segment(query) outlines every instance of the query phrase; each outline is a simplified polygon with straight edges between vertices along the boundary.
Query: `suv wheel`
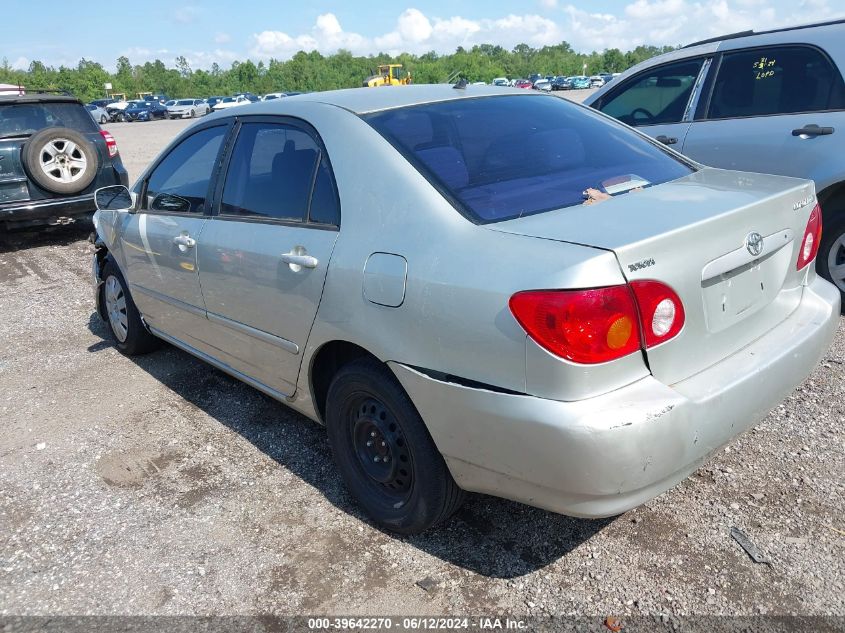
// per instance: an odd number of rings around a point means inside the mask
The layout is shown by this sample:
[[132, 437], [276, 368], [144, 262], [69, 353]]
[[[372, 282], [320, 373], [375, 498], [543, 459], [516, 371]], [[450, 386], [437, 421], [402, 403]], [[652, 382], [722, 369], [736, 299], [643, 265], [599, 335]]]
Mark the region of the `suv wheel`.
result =
[[94, 179], [99, 169], [99, 157], [94, 145], [80, 133], [68, 128], [47, 128], [33, 135], [23, 147], [22, 156], [24, 165], [33, 181], [41, 188], [55, 193], [72, 194], [85, 190]]
[[456, 484], [412, 402], [390, 370], [376, 359], [362, 359], [348, 364], [340, 369], [330, 385], [326, 407], [326, 426], [335, 461], [348, 489], [367, 513], [380, 525], [391, 531], [407, 534], [418, 533], [446, 520], [461, 506], [465, 493]]
[[817, 260], [817, 270], [819, 274], [836, 285], [842, 294], [843, 306], [845, 310], [845, 219], [829, 228], [825, 226]]

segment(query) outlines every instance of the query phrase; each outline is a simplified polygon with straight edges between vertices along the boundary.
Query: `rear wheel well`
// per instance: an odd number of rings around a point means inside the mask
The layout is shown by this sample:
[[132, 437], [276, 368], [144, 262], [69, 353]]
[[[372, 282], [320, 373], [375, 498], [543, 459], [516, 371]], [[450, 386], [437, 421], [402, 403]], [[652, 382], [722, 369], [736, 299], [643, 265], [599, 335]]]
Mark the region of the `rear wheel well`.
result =
[[845, 180], [828, 187], [817, 195], [822, 210], [823, 218], [823, 226], [838, 226], [845, 221]]
[[374, 355], [356, 344], [345, 341], [336, 340], [325, 344], [316, 352], [311, 362], [310, 378], [314, 404], [321, 420], [325, 421], [326, 403], [329, 387], [334, 376], [341, 367], [357, 359], [368, 357], [380, 362]]

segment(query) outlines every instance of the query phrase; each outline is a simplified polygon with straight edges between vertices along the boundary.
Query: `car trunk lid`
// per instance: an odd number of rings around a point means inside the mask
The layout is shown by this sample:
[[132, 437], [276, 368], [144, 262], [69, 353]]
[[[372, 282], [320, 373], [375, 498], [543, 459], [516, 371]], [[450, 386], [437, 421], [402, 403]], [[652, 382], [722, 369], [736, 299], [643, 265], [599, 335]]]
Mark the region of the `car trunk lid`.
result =
[[[707, 168], [675, 181], [639, 191], [633, 191], [599, 203], [566, 208], [488, 226], [496, 230], [586, 245], [613, 251], [627, 280], [654, 279], [669, 285], [679, 294], [686, 313], [685, 325], [677, 336], [646, 351], [647, 360], [654, 377], [670, 385], [708, 367], [754, 341], [796, 309], [801, 297], [804, 271], [796, 271], [798, 252], [815, 198], [812, 182], [796, 179], [719, 170]], [[761, 251], [757, 255], [755, 234], [763, 238]]]

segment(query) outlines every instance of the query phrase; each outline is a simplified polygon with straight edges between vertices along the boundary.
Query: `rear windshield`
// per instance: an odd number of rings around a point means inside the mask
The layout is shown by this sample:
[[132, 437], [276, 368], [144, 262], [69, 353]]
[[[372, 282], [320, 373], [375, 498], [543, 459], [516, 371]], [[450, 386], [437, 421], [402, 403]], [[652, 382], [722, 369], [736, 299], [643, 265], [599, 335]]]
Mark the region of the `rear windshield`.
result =
[[633, 189], [655, 185], [682, 177], [694, 171], [691, 166], [626, 128], [596, 113], [554, 96], [513, 96], [464, 99], [384, 111], [363, 117], [396, 148], [471, 220], [480, 223], [496, 222], [584, 203], [588, 187], [610, 195], [621, 195]]
[[176, 101], [176, 105], [194, 105], [194, 101], [192, 100], [181, 100], [177, 102]]
[[5, 105], [0, 106], [0, 138], [12, 136], [28, 136], [48, 127], [65, 127], [84, 132], [94, 132], [99, 129], [98, 125], [94, 122], [89, 112], [78, 103], [24, 103]]

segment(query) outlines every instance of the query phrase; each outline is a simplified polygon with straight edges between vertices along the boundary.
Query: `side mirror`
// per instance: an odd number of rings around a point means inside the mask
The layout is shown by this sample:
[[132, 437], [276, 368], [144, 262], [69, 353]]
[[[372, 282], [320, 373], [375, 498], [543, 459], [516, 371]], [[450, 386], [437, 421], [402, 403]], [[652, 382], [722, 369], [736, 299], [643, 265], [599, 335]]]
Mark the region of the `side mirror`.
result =
[[115, 185], [98, 189], [95, 193], [95, 203], [98, 210], [131, 210], [133, 203], [130, 192], [127, 187], [120, 185]]

